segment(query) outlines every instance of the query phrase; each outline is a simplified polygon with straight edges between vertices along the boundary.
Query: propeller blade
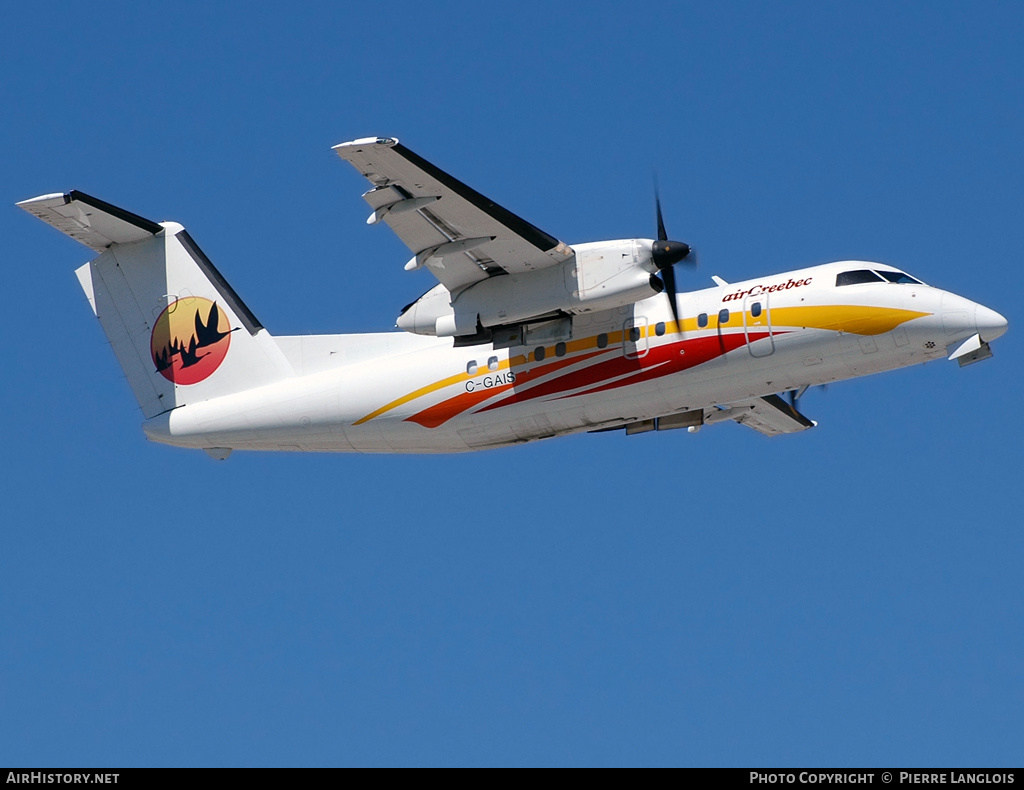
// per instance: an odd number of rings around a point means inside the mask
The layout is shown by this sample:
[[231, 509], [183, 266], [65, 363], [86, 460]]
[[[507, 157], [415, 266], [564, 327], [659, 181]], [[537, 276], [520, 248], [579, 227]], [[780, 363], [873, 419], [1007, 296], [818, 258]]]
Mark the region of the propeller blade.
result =
[[669, 240], [664, 221], [656, 173], [654, 179], [654, 187], [656, 207], [657, 238], [652, 247], [652, 261], [660, 272], [665, 292], [669, 299], [671, 309], [678, 331], [682, 332], [682, 325], [678, 311], [676, 283], [674, 265], [687, 258], [690, 265], [696, 265], [696, 258], [688, 244]]
[[[799, 400], [809, 388], [810, 385], [803, 385], [797, 389], [790, 390], [786, 393], [791, 407], [796, 411]], [[826, 389], [826, 385], [818, 385], [819, 388]]]
[[682, 332], [682, 325], [678, 311], [677, 298], [677, 293], [674, 267], [670, 266], [661, 271], [665, 287], [665, 292], [668, 297], [673, 317], [676, 323], [676, 332]]
[[657, 227], [657, 241], [667, 241], [668, 239], [667, 232], [665, 228], [661, 207], [657, 184], [655, 184], [656, 209]]
[[660, 201], [660, 194], [656, 176], [654, 185], [656, 205], [657, 239], [652, 249], [652, 255], [653, 261], [659, 270], [665, 270], [690, 255], [691, 249], [688, 245], [682, 242], [670, 241], [667, 234]]

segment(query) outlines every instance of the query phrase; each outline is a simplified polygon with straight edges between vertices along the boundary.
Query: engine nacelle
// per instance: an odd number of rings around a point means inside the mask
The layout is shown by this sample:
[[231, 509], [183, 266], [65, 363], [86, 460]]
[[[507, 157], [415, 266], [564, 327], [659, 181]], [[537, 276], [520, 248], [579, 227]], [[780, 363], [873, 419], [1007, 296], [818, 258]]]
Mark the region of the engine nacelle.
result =
[[563, 263], [534, 271], [494, 277], [475, 283], [452, 296], [442, 285], [437, 286], [403, 311], [397, 322], [398, 328], [418, 334], [445, 336], [463, 336], [475, 334], [481, 328], [525, 323], [564, 314], [577, 314], [611, 309], [632, 304], [661, 292], [660, 282], [651, 277], [657, 270], [651, 261], [651, 240], [635, 239], [585, 244], [574, 247], [575, 257]]

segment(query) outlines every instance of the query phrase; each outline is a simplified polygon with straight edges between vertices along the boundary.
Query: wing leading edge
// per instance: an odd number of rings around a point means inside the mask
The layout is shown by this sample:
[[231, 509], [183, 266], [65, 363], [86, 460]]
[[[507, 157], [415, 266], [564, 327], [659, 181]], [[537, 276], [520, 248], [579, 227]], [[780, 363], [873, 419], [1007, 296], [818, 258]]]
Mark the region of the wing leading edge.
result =
[[564, 262], [574, 256], [572, 248], [487, 198], [425, 160], [392, 138], [367, 138], [334, 146], [333, 150], [344, 160], [350, 162], [374, 187], [363, 195], [373, 210], [368, 223], [386, 222], [415, 255], [405, 267], [410, 270], [425, 266], [452, 293], [492, 276], [529, 272]]

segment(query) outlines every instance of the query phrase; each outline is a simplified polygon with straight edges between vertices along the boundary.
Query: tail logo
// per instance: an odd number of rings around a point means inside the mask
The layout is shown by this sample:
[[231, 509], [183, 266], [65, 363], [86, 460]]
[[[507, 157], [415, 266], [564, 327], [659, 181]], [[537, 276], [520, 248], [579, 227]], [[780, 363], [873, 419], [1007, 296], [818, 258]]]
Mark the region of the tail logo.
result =
[[151, 352], [156, 371], [175, 384], [188, 385], [203, 381], [216, 371], [223, 361], [229, 348], [232, 330], [227, 317], [213, 301], [200, 297], [185, 297], [171, 302], [158, 318], [151, 335]]

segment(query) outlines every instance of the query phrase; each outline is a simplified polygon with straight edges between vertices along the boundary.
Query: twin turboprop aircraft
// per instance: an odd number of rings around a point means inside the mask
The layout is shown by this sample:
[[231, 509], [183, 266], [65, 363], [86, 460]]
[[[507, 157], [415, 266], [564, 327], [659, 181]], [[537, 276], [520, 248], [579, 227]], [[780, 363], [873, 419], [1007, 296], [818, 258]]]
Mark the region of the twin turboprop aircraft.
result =
[[930, 286], [889, 265], [847, 260], [732, 284], [715, 276], [715, 288], [678, 293], [674, 268], [695, 258], [688, 244], [669, 240], [657, 205], [658, 237], [567, 245], [498, 205], [389, 138], [366, 138], [333, 148], [372, 184], [363, 196], [372, 209], [368, 224], [386, 223], [412, 251], [406, 270], [427, 268], [439, 284], [400, 312], [397, 333], [275, 337], [266, 330], [182, 227], [175, 222], [153, 222], [79, 192], [45, 195], [17, 204], [100, 254], [75, 272], [143, 410], [143, 430], [152, 441], [203, 450], [222, 459], [233, 449], [354, 452], [446, 453], [489, 448], [579, 432], [623, 428], [629, 434], [735, 421], [769, 436], [806, 430], [816, 425], [796, 409], [796, 399], [808, 387], [948, 357], [964, 366], [992, 356], [989, 343], [1007, 330], [1005, 318], [980, 304]]

